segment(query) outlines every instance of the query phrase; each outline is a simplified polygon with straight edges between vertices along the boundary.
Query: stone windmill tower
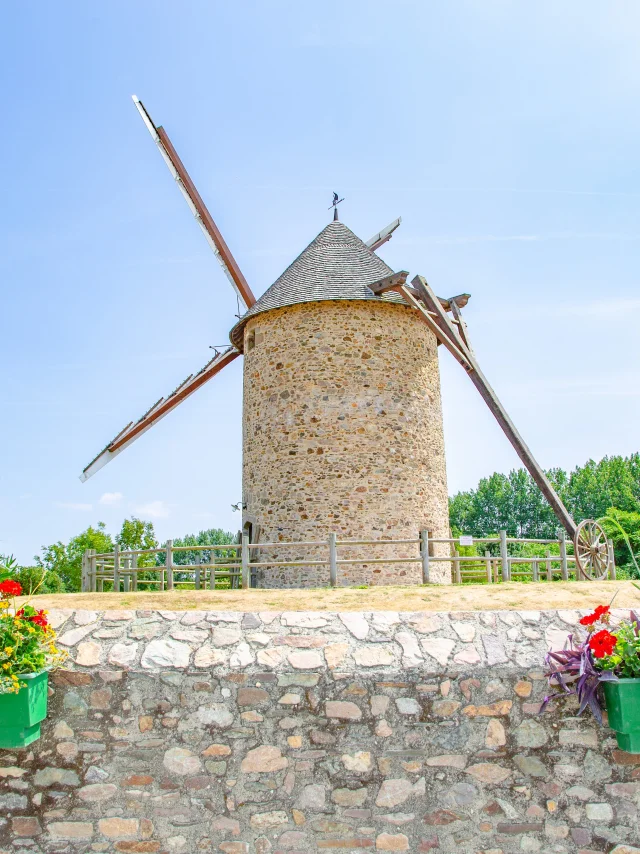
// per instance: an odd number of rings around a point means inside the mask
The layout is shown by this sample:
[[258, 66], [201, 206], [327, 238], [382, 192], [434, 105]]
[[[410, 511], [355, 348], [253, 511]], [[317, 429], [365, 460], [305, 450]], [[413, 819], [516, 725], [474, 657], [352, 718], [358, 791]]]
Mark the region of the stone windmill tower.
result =
[[[338, 196], [334, 194], [334, 218], [257, 301], [162, 126], [157, 128], [135, 95], [136, 107], [246, 311], [230, 332], [231, 344], [166, 397], [159, 400], [136, 422], [129, 423], [81, 473], [85, 481], [233, 360], [244, 354], [243, 495], [243, 528], [253, 543], [299, 543], [303, 551], [297, 556], [283, 544], [281, 553], [269, 551], [269, 560], [300, 560], [297, 567], [267, 569], [260, 580], [264, 586], [315, 586], [326, 583], [325, 569], [317, 571], [308, 544], [334, 534], [345, 540], [416, 540], [418, 531], [426, 530], [434, 540], [448, 536], [448, 506], [437, 346], [442, 343], [466, 371], [566, 531], [573, 539], [577, 564], [585, 577], [600, 578], [608, 571], [607, 537], [595, 520], [574, 521], [514, 425], [478, 366], [461, 313], [469, 295], [439, 299], [420, 275], [406, 285], [407, 272], [394, 273], [374, 251], [391, 237], [399, 219], [365, 243], [337, 219]], [[351, 543], [341, 582], [412, 583], [423, 579], [415, 563], [363, 565], [358, 543]], [[430, 581], [450, 582], [448, 561], [433, 562]], [[445, 544], [434, 542], [434, 555], [446, 559]], [[406, 552], [396, 557], [416, 557], [408, 542]]]
[[[320, 233], [231, 330], [231, 341], [244, 355], [243, 494], [245, 524], [267, 542], [325, 540], [331, 530], [342, 539], [416, 539], [419, 529], [428, 529], [437, 537], [448, 537], [448, 505], [440, 385], [436, 337], [394, 290], [375, 296], [367, 286], [389, 276], [393, 271], [359, 238], [340, 221], [332, 221]], [[351, 583], [376, 579], [385, 584], [421, 580], [419, 567], [385, 564], [382, 569], [355, 565], [347, 575]], [[307, 568], [266, 570], [264, 581], [270, 586], [326, 583], [326, 575]]]

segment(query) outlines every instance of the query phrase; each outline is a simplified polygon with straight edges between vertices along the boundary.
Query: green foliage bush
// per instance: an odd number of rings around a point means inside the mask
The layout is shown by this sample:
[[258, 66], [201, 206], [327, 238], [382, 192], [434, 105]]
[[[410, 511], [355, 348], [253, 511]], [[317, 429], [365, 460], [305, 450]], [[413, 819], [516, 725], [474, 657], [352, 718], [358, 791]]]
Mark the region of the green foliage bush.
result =
[[[458, 493], [450, 499], [450, 518], [452, 529], [479, 537], [486, 537], [506, 528], [508, 536], [528, 538], [555, 538], [558, 527], [558, 521], [536, 484], [525, 469], [512, 470], [508, 475], [496, 473], [480, 481], [476, 489]], [[606, 457], [596, 464], [592, 459], [569, 474], [561, 469], [550, 469], [547, 475], [569, 511], [577, 521], [586, 518], [598, 519], [606, 515], [609, 508], [616, 508], [617, 513], [640, 514], [640, 453], [627, 457]]]

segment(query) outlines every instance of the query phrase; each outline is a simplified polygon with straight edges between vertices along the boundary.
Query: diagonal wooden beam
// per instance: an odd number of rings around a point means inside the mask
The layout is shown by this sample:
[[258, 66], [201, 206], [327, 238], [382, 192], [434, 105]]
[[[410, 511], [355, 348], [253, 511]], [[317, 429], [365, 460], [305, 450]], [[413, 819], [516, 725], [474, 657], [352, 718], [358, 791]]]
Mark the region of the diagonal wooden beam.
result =
[[141, 101], [134, 94], [133, 101], [144, 123], [155, 142], [167, 166], [204, 233], [206, 239], [235, 290], [245, 306], [249, 308], [255, 303], [256, 299], [230, 250], [163, 127], [156, 126]]
[[436, 337], [439, 342], [443, 344], [460, 364], [468, 371], [472, 370], [468, 359], [463, 351], [458, 345], [455, 339], [446, 332], [439, 326], [433, 313], [428, 311], [422, 302], [405, 286], [397, 286], [396, 291], [403, 297], [407, 303], [418, 311], [421, 320], [426, 324]]
[[[473, 353], [466, 340], [466, 330], [461, 323], [457, 330], [446, 313], [440, 301], [422, 277], [416, 276], [412, 282], [414, 287], [410, 290], [407, 286], [397, 286], [396, 291], [402, 295], [407, 303], [417, 309], [422, 320], [429, 327], [436, 337], [466, 370], [471, 380], [492, 413], [514, 449], [553, 510], [557, 518], [570, 535], [574, 538], [577, 528], [575, 522], [510, 418], [495, 392], [478, 366]], [[420, 299], [416, 298], [415, 292], [419, 293]]]
[[473, 358], [471, 357], [472, 368], [468, 373], [471, 380], [477, 389], [526, 468], [548, 502], [560, 522], [571, 537], [575, 537], [577, 525], [529, 448], [520, 434], [491, 386]]
[[469, 340], [468, 331], [459, 306], [457, 302], [457, 298], [454, 297], [449, 299], [450, 309], [458, 325], [459, 334], [470, 353], [473, 357], [474, 352]]
[[219, 372], [232, 361], [236, 359], [240, 354], [235, 348], [231, 347], [217, 355], [204, 366], [200, 371], [183, 382], [167, 397], [159, 400], [136, 422], [130, 422], [83, 470], [79, 478], [83, 483], [114, 458], [133, 442]]
[[464, 353], [466, 347], [455, 325], [454, 326], [440, 300], [429, 286], [425, 278], [417, 274], [412, 281], [412, 285], [417, 292], [424, 303], [436, 315], [435, 319], [445, 335], [450, 335], [452, 339]]

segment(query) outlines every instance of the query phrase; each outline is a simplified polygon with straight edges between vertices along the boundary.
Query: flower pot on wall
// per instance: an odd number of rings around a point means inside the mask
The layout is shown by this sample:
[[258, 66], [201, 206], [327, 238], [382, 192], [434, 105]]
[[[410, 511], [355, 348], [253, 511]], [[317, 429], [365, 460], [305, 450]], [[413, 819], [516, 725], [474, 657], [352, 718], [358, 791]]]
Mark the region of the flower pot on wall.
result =
[[48, 689], [48, 672], [42, 671], [38, 673], [22, 675], [20, 681], [24, 681], [25, 685], [18, 693], [0, 693], [0, 748], [21, 748], [25, 747], [40, 737], [40, 722], [46, 717], [47, 711]]
[[603, 686], [609, 725], [615, 732], [618, 745], [621, 750], [631, 753], [640, 753], [640, 678], [621, 678], [617, 681], [604, 681]]

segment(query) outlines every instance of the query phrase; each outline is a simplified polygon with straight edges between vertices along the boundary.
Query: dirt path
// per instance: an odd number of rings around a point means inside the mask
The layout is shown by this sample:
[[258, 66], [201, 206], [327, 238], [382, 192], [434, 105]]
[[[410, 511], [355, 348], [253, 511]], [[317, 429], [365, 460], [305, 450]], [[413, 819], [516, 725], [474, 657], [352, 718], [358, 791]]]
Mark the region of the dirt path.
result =
[[375, 587], [367, 589], [262, 590], [206, 591], [180, 590], [171, 592], [105, 593], [85, 593], [35, 596], [32, 600], [34, 606], [42, 608], [65, 608], [99, 610], [113, 609], [210, 610], [248, 611], [281, 610], [369, 611], [376, 610], [407, 611], [446, 611], [588, 609], [600, 604], [607, 604], [618, 590], [614, 606], [620, 608], [640, 608], [640, 590], [628, 581], [581, 582], [524, 584], [512, 582], [488, 585], [413, 587]]

